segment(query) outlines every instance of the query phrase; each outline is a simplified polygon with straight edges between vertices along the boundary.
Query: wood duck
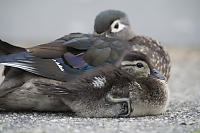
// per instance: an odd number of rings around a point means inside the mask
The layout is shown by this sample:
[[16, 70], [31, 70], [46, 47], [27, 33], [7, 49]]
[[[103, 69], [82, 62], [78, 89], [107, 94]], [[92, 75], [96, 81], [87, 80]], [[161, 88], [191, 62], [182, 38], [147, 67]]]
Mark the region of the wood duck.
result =
[[134, 43], [133, 48], [132, 46], [133, 51], [140, 51], [142, 52], [151, 58], [155, 68], [162, 74], [166, 76], [166, 80], [168, 81], [170, 74], [171, 64], [170, 57], [167, 51], [160, 43], [160, 42], [149, 37], [145, 36], [136, 35], [132, 30], [128, 17], [124, 12], [117, 10], [107, 10], [100, 12], [96, 17], [94, 27], [94, 33], [104, 35], [107, 37], [112, 38], [117, 38], [123, 40], [128, 40], [133, 43]]
[[19, 86], [0, 98], [0, 108], [7, 110], [26, 110], [49, 111], [70, 111], [81, 117], [128, 117], [148, 115], [155, 115], [164, 113], [168, 102], [168, 92], [167, 85], [164, 79], [165, 77], [160, 74], [157, 70], [152, 67], [152, 63], [147, 56], [140, 52], [134, 52], [130, 51], [120, 56], [119, 60], [120, 60], [119, 64], [113, 63], [108, 63], [104, 64], [100, 67], [97, 67], [91, 71], [86, 72], [75, 79], [67, 82], [58, 81], [37, 76], [30, 73], [20, 76], [27, 79], [25, 83]]

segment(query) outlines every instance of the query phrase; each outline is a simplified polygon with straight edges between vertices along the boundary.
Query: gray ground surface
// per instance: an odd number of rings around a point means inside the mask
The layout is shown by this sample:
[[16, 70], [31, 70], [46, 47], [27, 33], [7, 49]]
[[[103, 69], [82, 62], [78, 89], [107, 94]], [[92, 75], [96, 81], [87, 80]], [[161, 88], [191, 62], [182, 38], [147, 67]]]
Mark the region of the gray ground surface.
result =
[[20, 133], [69, 133], [69, 132], [76, 133], [81, 132], [86, 133], [105, 133], [122, 132], [126, 133], [130, 132], [139, 133], [173, 133], [175, 132], [180, 133], [184, 133], [191, 132], [200, 127], [200, 61], [200, 50], [183, 49], [170, 50], [171, 57], [173, 62], [171, 80], [170, 78], [169, 85], [171, 94], [170, 99], [170, 103], [166, 114], [158, 116], [150, 116], [134, 118], [119, 118], [113, 119], [109, 118], [79, 118], [70, 116], [64, 113], [39, 113], [35, 112], [31, 113], [17, 113], [9, 112], [11, 113], [0, 112], [0, 132], [13, 133], [15, 132]]

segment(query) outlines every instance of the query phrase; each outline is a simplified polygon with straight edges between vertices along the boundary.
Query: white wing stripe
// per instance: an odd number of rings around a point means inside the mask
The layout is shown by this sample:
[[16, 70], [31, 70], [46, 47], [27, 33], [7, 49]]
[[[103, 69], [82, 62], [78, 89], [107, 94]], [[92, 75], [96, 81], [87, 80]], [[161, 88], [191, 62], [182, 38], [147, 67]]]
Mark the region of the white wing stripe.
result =
[[22, 63], [13, 62], [11, 63], [1, 63], [2, 65], [14, 67], [22, 69], [28, 71], [32, 72], [36, 69], [32, 67], [27, 65], [26, 66]]
[[55, 59], [52, 59], [63, 73], [64, 70], [62, 65], [60, 65], [59, 61], [58, 63]]

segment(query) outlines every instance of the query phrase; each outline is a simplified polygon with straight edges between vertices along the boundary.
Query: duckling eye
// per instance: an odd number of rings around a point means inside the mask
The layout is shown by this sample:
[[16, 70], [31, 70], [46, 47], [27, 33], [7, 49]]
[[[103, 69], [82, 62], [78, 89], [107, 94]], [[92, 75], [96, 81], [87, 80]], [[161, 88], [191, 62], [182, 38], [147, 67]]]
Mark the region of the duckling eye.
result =
[[136, 66], [139, 68], [141, 68], [145, 66], [141, 63], [137, 63]]
[[117, 22], [114, 26], [115, 29], [118, 29], [119, 28], [119, 24]]

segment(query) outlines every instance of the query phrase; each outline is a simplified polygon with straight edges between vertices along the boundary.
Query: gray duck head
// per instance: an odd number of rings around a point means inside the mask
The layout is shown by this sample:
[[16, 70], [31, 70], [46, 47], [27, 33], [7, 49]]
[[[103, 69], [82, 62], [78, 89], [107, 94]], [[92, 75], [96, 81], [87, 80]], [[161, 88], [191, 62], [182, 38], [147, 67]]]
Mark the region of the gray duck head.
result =
[[135, 36], [132, 30], [127, 16], [124, 12], [117, 10], [106, 10], [101, 12], [96, 16], [95, 20], [94, 29], [94, 33], [104, 35], [107, 37], [113, 38], [117, 38], [123, 40], [128, 40], [134, 37]]

